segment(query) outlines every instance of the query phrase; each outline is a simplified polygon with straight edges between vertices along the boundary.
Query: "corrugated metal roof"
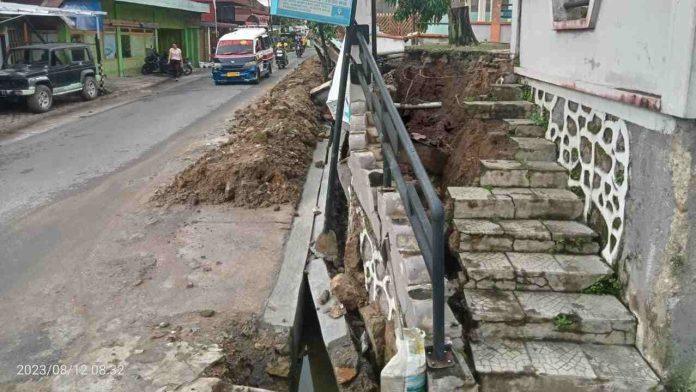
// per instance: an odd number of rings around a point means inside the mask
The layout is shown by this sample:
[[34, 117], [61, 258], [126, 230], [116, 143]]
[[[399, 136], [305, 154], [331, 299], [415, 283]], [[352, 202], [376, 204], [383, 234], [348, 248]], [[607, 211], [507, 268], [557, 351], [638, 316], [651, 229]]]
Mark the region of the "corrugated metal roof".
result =
[[203, 4], [188, 0], [115, 0], [121, 2], [137, 4], [167, 8], [183, 10], [192, 12], [203, 13], [208, 13], [210, 9], [209, 5]]
[[91, 16], [106, 15], [106, 12], [100, 11], [93, 11], [72, 9], [68, 9], [48, 7], [44, 7], [32, 5], [13, 3], [0, 2], [0, 14], [9, 15], [19, 15], [42, 16], [76, 17], [77, 16]]

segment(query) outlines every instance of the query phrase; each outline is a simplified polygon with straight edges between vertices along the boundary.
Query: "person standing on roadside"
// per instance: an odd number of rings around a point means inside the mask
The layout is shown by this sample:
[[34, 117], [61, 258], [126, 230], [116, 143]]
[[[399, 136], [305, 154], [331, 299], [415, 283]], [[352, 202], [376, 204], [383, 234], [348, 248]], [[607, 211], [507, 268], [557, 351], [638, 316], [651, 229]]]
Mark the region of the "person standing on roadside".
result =
[[181, 48], [180, 50], [174, 42], [169, 50], [169, 56], [168, 61], [171, 67], [173, 68], [175, 80], [178, 81], [180, 76], [182, 72], [182, 53]]

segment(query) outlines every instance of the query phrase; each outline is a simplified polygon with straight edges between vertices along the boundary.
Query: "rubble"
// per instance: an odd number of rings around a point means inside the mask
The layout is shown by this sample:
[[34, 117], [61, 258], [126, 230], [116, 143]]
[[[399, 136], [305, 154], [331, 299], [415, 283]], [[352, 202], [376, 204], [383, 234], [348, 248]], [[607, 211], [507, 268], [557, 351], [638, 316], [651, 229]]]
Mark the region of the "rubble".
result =
[[345, 308], [349, 311], [355, 310], [368, 303], [368, 294], [364, 287], [355, 279], [349, 275], [344, 273], [338, 273], [331, 281], [330, 287], [332, 293]]

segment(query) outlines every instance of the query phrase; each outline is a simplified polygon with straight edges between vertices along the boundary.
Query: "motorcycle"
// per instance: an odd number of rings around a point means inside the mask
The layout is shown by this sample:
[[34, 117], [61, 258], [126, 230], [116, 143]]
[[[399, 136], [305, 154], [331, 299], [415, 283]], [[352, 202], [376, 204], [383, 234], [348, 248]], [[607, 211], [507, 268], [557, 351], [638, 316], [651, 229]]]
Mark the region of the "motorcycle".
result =
[[288, 64], [288, 60], [286, 51], [282, 48], [278, 47], [275, 51], [275, 53], [276, 63], [279, 69], [284, 69]]
[[303, 54], [305, 49], [303, 45], [299, 42], [295, 44], [295, 51], [298, 58], [301, 58]]
[[[142, 66], [141, 71], [142, 75], [147, 75], [155, 73], [160, 74], [165, 74], [173, 76], [174, 70], [170, 65], [168, 61], [168, 56], [165, 54], [159, 55], [154, 49], [147, 49], [147, 52], [144, 65]], [[181, 64], [183, 76], [192, 74], [193, 70], [190, 60], [185, 58]]]

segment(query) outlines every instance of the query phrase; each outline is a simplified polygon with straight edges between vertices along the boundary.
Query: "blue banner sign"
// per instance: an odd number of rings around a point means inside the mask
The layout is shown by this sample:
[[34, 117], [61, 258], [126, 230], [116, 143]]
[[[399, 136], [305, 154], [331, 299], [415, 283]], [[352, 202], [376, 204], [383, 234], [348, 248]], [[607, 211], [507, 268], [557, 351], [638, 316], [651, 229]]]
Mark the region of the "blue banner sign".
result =
[[322, 23], [345, 26], [351, 25], [352, 14], [351, 10], [352, 0], [271, 0], [271, 14], [275, 16], [281, 16], [304, 20], [308, 20]]

